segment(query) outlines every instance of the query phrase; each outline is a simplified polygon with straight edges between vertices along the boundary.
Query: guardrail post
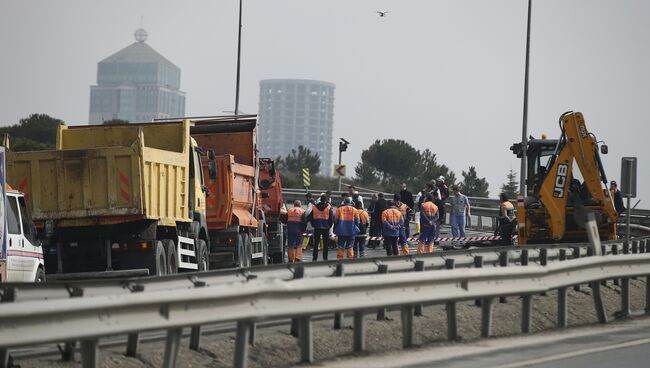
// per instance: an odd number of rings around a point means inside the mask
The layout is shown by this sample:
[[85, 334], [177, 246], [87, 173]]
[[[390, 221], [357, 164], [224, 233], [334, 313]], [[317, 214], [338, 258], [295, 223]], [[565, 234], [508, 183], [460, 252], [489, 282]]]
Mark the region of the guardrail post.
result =
[[521, 252], [520, 258], [520, 262], [521, 266], [527, 266], [528, 264], [529, 258], [529, 254], [528, 249], [522, 249]]
[[482, 308], [481, 315], [482, 313], [481, 322], [481, 337], [487, 338], [491, 336], [492, 316], [492, 307], [494, 298], [482, 298]]
[[[646, 307], [645, 309], [646, 315], [650, 315], [650, 275], [649, 275], [647, 276], [646, 277]], [[647, 247], [647, 242], [646, 245]]]
[[648, 251], [647, 247], [648, 245], [648, 240], [646, 239], [642, 241], [641, 240], [639, 252], [642, 253], [647, 253]]
[[[414, 267], [414, 271], [419, 272], [424, 271], [424, 261], [421, 260], [417, 260]], [[424, 305], [420, 304], [415, 306], [414, 311], [414, 315], [417, 316], [423, 316], [423, 306]]]
[[477, 227], [480, 231], [481, 230], [483, 229], [483, 225], [482, 216], [479, 215], [477, 221]]
[[248, 350], [249, 346], [248, 342], [250, 330], [250, 321], [237, 321], [237, 328], [235, 345], [234, 356], [234, 368], [243, 368], [247, 367]]
[[621, 308], [620, 317], [626, 317], [631, 314], [630, 301], [630, 278], [621, 278]]
[[300, 317], [300, 329], [299, 340], [301, 352], [301, 362], [313, 363], [313, 340], [312, 325], [312, 321], [310, 316]]
[[595, 308], [599, 323], [605, 324], [607, 321], [606, 313], [603, 302], [601, 293], [600, 284], [598, 281], [594, 281], [589, 285], [591, 286], [594, 300]]
[[190, 344], [189, 346], [191, 350], [198, 351], [200, 350], [200, 344], [202, 331], [202, 327], [200, 325], [196, 325], [191, 327], [190, 338]]
[[634, 254], [638, 254], [639, 252], [639, 247], [640, 241], [638, 240], [636, 240], [632, 242], [632, 253]]
[[62, 357], [62, 361], [67, 362], [74, 361], [75, 359], [75, 353], [76, 341], [71, 341], [63, 343], [63, 348], [59, 347], [59, 351], [60, 351]]
[[563, 287], [558, 289], [558, 313], [557, 328], [565, 328], [568, 326], [567, 311], [567, 287]]
[[[572, 247], [572, 249], [573, 255], [572, 253], [573, 259], [579, 259], [581, 255], [580, 252], [580, 247]], [[574, 291], [580, 291], [580, 284], [576, 284], [578, 285], [574, 285]]]
[[167, 331], [167, 334], [165, 347], [164, 358], [162, 368], [175, 368], [177, 360], [180, 344], [182, 333], [182, 328], [175, 328]]
[[128, 357], [135, 357], [137, 356], [137, 352], [139, 345], [139, 335], [138, 333], [134, 333], [132, 334], [128, 334], [127, 338], [126, 355]]
[[[619, 255], [619, 249], [618, 244], [612, 244], [612, 254], [615, 255]], [[613, 278], [613, 284], [616, 286], [620, 286], [619, 279], [615, 278], [614, 280]]]
[[256, 322], [251, 322], [250, 329], [249, 340], [249, 344], [252, 346], [256, 345], [255, 344], [256, 338]]
[[355, 311], [354, 314], [353, 339], [353, 350], [355, 353], [362, 352], [365, 348], [365, 340], [364, 311]]
[[[448, 339], [452, 341], [457, 340], [458, 336], [457, 320], [456, 315], [456, 302], [447, 302], [446, 305], [447, 323], [448, 335]], [[449, 270], [455, 268], [455, 259], [451, 258], [445, 259], [445, 268]]]
[[[386, 309], [384, 308], [379, 308], [377, 314], [377, 320], [387, 320], [386, 313]], [[378, 267], [378, 273], [381, 274], [387, 274], [388, 272], [388, 265], [382, 264], [381, 263]]]
[[[507, 251], [501, 251], [499, 255], [499, 263], [500, 267], [507, 267], [508, 265], [508, 258], [509, 252]], [[507, 303], [507, 301], [506, 297], [499, 297], [499, 303]]]
[[[541, 248], [539, 251], [539, 257], [540, 265], [545, 266], [547, 266], [548, 262], [548, 249], [546, 248]], [[547, 294], [546, 292], [542, 292], [541, 294], [540, 292], [540, 296], [546, 296]]]
[[565, 261], [567, 258], [567, 253], [566, 249], [561, 249], [560, 248], [558, 257], [559, 261]]
[[531, 332], [532, 322], [532, 295], [522, 295], [522, 312], [521, 327], [522, 333], [527, 334]]
[[[290, 334], [294, 337], [298, 337], [299, 333], [298, 329], [299, 323], [298, 319], [296, 318], [292, 318], [291, 323]], [[294, 268], [294, 272], [293, 279], [302, 279], [304, 276], [304, 267], [302, 266], [297, 266]]]
[[[474, 259], [474, 267], [477, 268], [482, 268], [483, 266], [483, 257], [481, 256], [475, 256]], [[480, 307], [481, 305], [481, 301], [480, 299], [476, 299], [475, 302], [475, 306]]]
[[413, 306], [403, 306], [401, 312], [402, 327], [403, 343], [403, 348], [408, 348], [412, 347], [413, 343]]
[[80, 346], [81, 344], [81, 353], [82, 367], [87, 368], [94, 368], [99, 366], [98, 339], [94, 339], [82, 340]]
[[[344, 315], [343, 313], [335, 313], [334, 318], [334, 329], [341, 329], [342, 327]], [[339, 262], [336, 266], [335, 275], [337, 277], [344, 277], [344, 271], [343, 264]]]

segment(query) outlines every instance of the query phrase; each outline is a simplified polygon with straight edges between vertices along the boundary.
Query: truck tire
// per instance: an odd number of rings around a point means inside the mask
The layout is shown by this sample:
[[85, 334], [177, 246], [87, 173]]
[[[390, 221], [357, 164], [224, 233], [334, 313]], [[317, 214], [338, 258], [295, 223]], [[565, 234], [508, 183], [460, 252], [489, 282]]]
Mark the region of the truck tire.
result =
[[167, 260], [165, 250], [162, 241], [158, 240], [156, 242], [154, 256], [153, 265], [150, 269], [150, 275], [163, 276], [167, 274]]
[[178, 260], [176, 248], [176, 244], [170, 239], [165, 239], [161, 242], [163, 242], [165, 250], [167, 267], [167, 274], [171, 275], [178, 273]]
[[46, 281], [45, 280], [45, 273], [43, 269], [39, 267], [36, 272], [36, 274], [34, 282], [38, 282], [37, 283]]
[[196, 250], [198, 267], [198, 271], [207, 271], [209, 268], [209, 259], [206, 242], [202, 239], [198, 239], [196, 244], [197, 244]]

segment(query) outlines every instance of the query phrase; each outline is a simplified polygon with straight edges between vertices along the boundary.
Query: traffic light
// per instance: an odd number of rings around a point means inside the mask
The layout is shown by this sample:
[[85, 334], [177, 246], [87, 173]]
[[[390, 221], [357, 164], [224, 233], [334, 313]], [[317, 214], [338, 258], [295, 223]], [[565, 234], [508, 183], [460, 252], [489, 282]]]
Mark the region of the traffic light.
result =
[[347, 151], [348, 146], [350, 142], [342, 138], [340, 138], [339, 147], [339, 152], [343, 152]]

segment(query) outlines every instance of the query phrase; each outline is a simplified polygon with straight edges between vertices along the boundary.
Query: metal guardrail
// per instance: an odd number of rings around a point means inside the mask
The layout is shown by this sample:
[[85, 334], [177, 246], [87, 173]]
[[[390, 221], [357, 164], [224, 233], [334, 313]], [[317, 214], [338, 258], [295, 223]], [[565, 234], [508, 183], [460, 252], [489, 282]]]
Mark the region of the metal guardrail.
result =
[[[567, 252], [560, 252], [560, 261], [548, 264], [544, 261], [527, 267], [491, 267], [454, 270], [455, 263], [452, 258], [445, 260], [445, 270], [422, 271], [424, 264], [417, 266], [419, 272], [411, 272], [343, 277], [344, 263], [337, 264], [337, 277], [286, 281], [279, 278], [262, 279], [252, 278], [217, 284], [195, 284], [194, 288], [176, 290], [172, 293], [163, 290], [81, 298], [30, 301], [0, 304], [0, 355], [6, 363], [7, 348], [64, 341], [81, 341], [82, 363], [84, 367], [95, 367], [98, 363], [98, 341], [99, 337], [163, 329], [167, 331], [164, 367], [175, 367], [183, 327], [226, 322], [238, 322], [234, 362], [236, 367], [246, 366], [249, 338], [256, 321], [295, 318], [298, 326], [302, 361], [313, 362], [312, 316], [346, 312], [354, 312], [354, 351], [364, 351], [364, 314], [394, 306], [402, 311], [403, 347], [411, 347], [413, 339], [413, 311], [423, 304], [447, 303], [448, 338], [457, 337], [455, 302], [480, 298], [482, 307], [481, 336], [491, 336], [492, 304], [496, 297], [522, 296], [522, 332], [531, 332], [532, 295], [558, 289], [558, 327], [567, 327], [567, 288], [575, 285], [590, 284], [599, 321], [605, 323], [607, 319], [600, 292], [600, 281], [608, 279], [621, 279], [621, 315], [630, 315], [629, 277], [650, 277], [650, 254], [628, 254], [650, 252], [650, 243], [645, 239], [627, 246], [621, 242], [602, 246], [611, 247], [612, 255], [566, 260]], [[646, 283], [646, 310], [650, 311], [650, 283]], [[305, 268], [296, 268], [296, 276], [303, 272]], [[549, 249], [543, 248], [539, 251], [546, 254]], [[623, 254], [618, 253], [623, 246]]]

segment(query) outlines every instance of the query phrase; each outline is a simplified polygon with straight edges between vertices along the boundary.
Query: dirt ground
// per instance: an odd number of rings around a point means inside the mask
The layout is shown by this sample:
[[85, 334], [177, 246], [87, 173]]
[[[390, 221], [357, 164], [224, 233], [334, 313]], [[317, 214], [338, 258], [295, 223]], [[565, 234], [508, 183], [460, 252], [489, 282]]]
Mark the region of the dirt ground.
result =
[[[422, 317], [414, 317], [414, 339], [415, 349], [421, 346], [455, 344], [480, 339], [480, 309], [471, 301], [457, 304], [458, 325], [461, 341], [451, 342], [446, 340], [446, 314], [444, 305], [426, 306]], [[249, 367], [287, 367], [300, 365], [300, 352], [297, 339], [290, 335], [288, 326], [258, 328], [255, 346], [250, 348]], [[203, 335], [202, 348], [199, 352], [190, 350], [188, 339], [183, 339], [178, 359], [177, 367], [232, 367], [235, 337], [233, 333], [213, 335]], [[333, 319], [322, 320], [313, 322], [315, 362], [332, 360], [338, 357], [355, 356], [352, 352], [352, 315], [345, 317], [343, 330], [333, 330]], [[399, 312], [388, 312], [388, 321], [376, 321], [376, 312], [366, 315], [366, 351], [360, 355], [383, 354], [402, 349], [401, 321]], [[140, 344], [137, 358], [128, 358], [124, 356], [125, 347], [102, 349], [100, 353], [101, 367], [160, 367], [163, 361], [164, 341]], [[521, 302], [519, 298], [509, 297], [506, 303], [500, 303], [495, 299], [492, 331], [494, 336], [510, 336], [520, 333]], [[570, 326], [583, 326], [597, 322], [593, 299], [590, 288], [583, 286], [580, 291], [569, 291], [568, 320]], [[532, 333], [554, 329], [557, 317], [557, 294], [553, 292], [543, 296], [535, 296], [533, 300], [533, 312]], [[16, 361], [22, 368], [61, 367], [80, 367], [80, 361], [63, 363], [57, 355], [35, 359]], [[611, 282], [601, 289], [608, 316], [613, 316], [620, 308], [620, 288]], [[645, 281], [640, 279], [630, 281], [631, 302], [632, 310], [643, 310], [645, 306]]]

